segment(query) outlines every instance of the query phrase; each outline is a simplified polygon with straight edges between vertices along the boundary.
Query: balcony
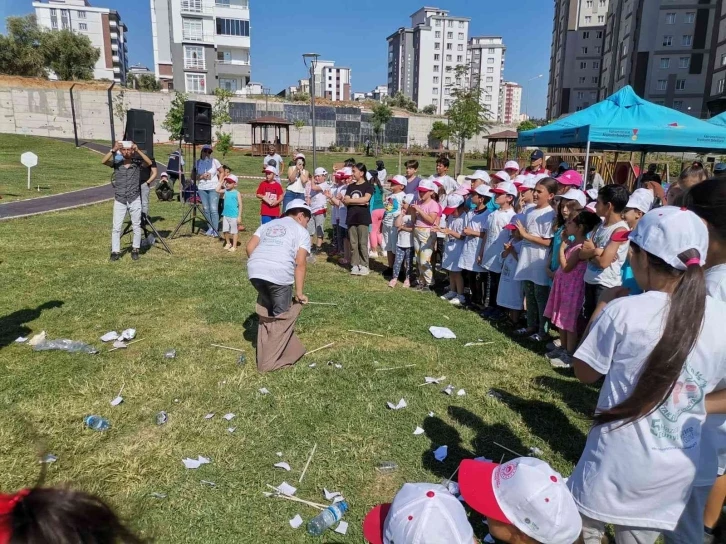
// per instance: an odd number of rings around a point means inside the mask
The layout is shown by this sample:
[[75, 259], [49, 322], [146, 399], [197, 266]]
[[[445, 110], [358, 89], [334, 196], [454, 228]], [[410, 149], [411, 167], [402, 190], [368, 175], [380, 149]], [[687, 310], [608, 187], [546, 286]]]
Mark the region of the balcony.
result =
[[247, 0], [215, 0], [215, 8], [227, 8], [241, 10], [249, 10], [249, 4]]
[[112, 57], [112, 61], [116, 63], [120, 62], [120, 59], [118, 55], [113, 55]]
[[209, 34], [204, 34], [196, 32], [183, 31], [182, 40], [183, 42], [206, 43], [214, 43], [214, 39], [213, 35]]
[[251, 73], [250, 62], [249, 60], [244, 61], [240, 60], [232, 60], [228, 61], [220, 60], [216, 60], [216, 69], [217, 73], [220, 77], [224, 75], [239, 76], [244, 76], [249, 77]]
[[248, 66], [251, 64], [250, 59], [244, 60], [219, 60], [219, 59], [216, 61], [218, 65], [233, 65]]
[[206, 60], [203, 58], [198, 59], [184, 58], [184, 69], [191, 70], [206, 70]]
[[213, 5], [201, 0], [181, 0], [181, 13], [184, 15], [213, 16]]
[[118, 51], [119, 47], [117, 43], [112, 43], [111, 45], [111, 49], [114, 51]]

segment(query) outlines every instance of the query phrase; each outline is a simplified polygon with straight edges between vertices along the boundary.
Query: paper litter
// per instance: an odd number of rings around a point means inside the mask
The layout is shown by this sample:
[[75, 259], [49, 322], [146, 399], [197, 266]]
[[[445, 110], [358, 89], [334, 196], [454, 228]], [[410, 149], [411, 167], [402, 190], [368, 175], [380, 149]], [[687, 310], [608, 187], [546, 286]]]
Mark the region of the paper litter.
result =
[[487, 393], [487, 396], [495, 399], [500, 400], [503, 398], [501, 394], [495, 391], [490, 389]]
[[424, 429], [419, 426], [417, 426], [413, 433], [415, 435], [420, 435], [424, 433], [425, 432]]
[[449, 384], [446, 388], [441, 391], [449, 396], [453, 394], [454, 389], [453, 385]]
[[447, 445], [443, 445], [438, 448], [434, 451], [434, 456], [437, 461], [442, 462], [445, 460], [448, 454], [448, 447]]
[[124, 341], [120, 340], [115, 340], [113, 343], [113, 347], [116, 348], [120, 348], [122, 349], [127, 347], [127, 345]]
[[207, 485], [211, 487], [216, 487], [216, 483], [210, 481], [202, 480], [201, 479], [200, 483]]
[[204, 419], [208, 420], [213, 418], [215, 414], [216, 413], [208, 413], [208, 414], [204, 416]]
[[425, 383], [428, 384], [438, 384], [446, 379], [446, 376], [442, 376], [438, 378], [430, 377], [425, 377]]
[[337, 369], [341, 369], [343, 368], [342, 364], [337, 363], [333, 366]]
[[236, 417], [234, 413], [228, 413], [223, 416], [222, 416], [224, 420], [230, 421], [235, 417]]
[[540, 448], [536, 447], [530, 447], [529, 450], [529, 452], [536, 456], [539, 456], [543, 454], [543, 452]]
[[457, 396], [465, 396], [466, 394], [465, 390], [463, 389], [461, 389], [457, 391]]
[[348, 528], [348, 523], [344, 521], [340, 521], [339, 525], [334, 529], [335, 532], [346, 536]]
[[28, 343], [29, 345], [34, 346], [35, 346], [46, 340], [47, 335], [46, 331], [42, 331], [42, 332], [33, 336]]
[[289, 521], [289, 525], [294, 529], [298, 529], [303, 523], [303, 520], [299, 514]]
[[29, 337], [25, 337], [19, 336], [21, 337], [16, 338], [15, 342], [18, 343], [23, 343], [27, 342], [28, 338]]
[[308, 364], [309, 368], [316, 368], [317, 364], [316, 366], [316, 363], [311, 363], [309, 366]]
[[437, 339], [456, 339], [456, 335], [448, 328], [444, 327], [431, 326], [429, 329], [430, 333]]
[[159, 425], [163, 425], [167, 423], [168, 419], [168, 414], [164, 411], [160, 411], [156, 416], [156, 424]]
[[278, 492], [284, 495], [290, 496], [294, 496], [297, 490], [298, 489], [294, 487], [287, 483], [288, 482], [283, 481], [277, 488]]
[[176, 350], [174, 349], [168, 349], [164, 354], [164, 358], [169, 359], [174, 359], [176, 356]]
[[278, 457], [282, 457], [283, 455], [283, 453], [281, 452], [276, 452], [276, 454]]
[[159, 499], [164, 499], [168, 496], [167, 495], [162, 493], [153, 492], [149, 494], [151, 495], [149, 496]]
[[98, 350], [92, 346], [84, 342], [67, 339], [61, 339], [49, 340], [45, 339], [33, 344], [34, 351], [45, 351], [56, 350], [65, 351], [71, 353], [81, 353], [94, 354], [98, 353]]
[[324, 491], [324, 495], [327, 501], [341, 502], [340, 501], [340, 500], [344, 500], [340, 492], [331, 492], [324, 488], [323, 491]]
[[274, 467], [280, 468], [286, 470], [286, 471], [290, 471], [291, 469], [288, 463], [284, 462], [281, 462], [274, 464]]
[[457, 482], [449, 481], [445, 481], [445, 485], [450, 493], [454, 496], [458, 496], [461, 494], [459, 485]]
[[48, 454], [44, 456], [44, 458], [39, 462], [42, 464], [50, 464], [55, 463], [58, 459], [58, 457], [53, 454]]
[[228, 429], [227, 427], [227, 431], [230, 433], [233, 433], [236, 429], [236, 427], [230, 427]]
[[108, 342], [116, 340], [120, 337], [119, 336], [118, 332], [114, 331], [110, 331], [100, 337], [100, 340], [104, 342]]
[[394, 405], [392, 402], [387, 402], [387, 406], [392, 410], [399, 410], [404, 408], [408, 406], [407, 405], [406, 401], [402, 398], [401, 398], [398, 403]]
[[130, 328], [125, 330], [124, 330], [119, 337], [120, 340], [124, 340], [128, 341], [134, 339], [136, 336], [136, 329]]
[[111, 401], [110, 402], [111, 406], [117, 406], [122, 403], [124, 399], [119, 395]]
[[262, 395], [266, 395], [270, 393], [270, 392], [266, 387], [265, 389], [264, 387], [259, 389], [259, 393]]
[[182, 460], [184, 466], [188, 469], [198, 469], [201, 465], [210, 463], [210, 460], [200, 455], [197, 459], [186, 458]]

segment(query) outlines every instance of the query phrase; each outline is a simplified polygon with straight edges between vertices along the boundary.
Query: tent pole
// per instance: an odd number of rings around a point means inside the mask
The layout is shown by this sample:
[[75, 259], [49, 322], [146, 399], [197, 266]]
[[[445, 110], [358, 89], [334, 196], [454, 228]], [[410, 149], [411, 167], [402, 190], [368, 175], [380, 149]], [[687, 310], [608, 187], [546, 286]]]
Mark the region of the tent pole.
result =
[[[642, 180], [643, 173], [644, 173], [646, 157], [647, 153], [644, 151], [641, 152], [640, 171], [639, 176]], [[637, 189], [638, 188], [637, 183], [638, 180], [636, 178], [636, 184], [635, 189]]]
[[586, 186], [586, 182], [589, 168], [590, 152], [590, 148], [591, 144], [589, 138], [588, 138], [587, 142], [585, 162], [584, 171], [585, 169], [585, 174], [583, 177], [583, 184], [581, 188], [584, 190]]

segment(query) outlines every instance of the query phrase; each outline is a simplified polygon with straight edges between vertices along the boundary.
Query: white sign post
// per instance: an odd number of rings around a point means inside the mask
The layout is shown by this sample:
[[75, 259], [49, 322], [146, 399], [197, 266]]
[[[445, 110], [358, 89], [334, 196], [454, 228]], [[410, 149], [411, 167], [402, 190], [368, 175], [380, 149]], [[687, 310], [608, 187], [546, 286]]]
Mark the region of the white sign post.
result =
[[36, 166], [38, 163], [38, 159], [37, 155], [31, 152], [26, 152], [21, 155], [21, 163], [28, 168], [28, 191], [31, 187], [31, 168]]

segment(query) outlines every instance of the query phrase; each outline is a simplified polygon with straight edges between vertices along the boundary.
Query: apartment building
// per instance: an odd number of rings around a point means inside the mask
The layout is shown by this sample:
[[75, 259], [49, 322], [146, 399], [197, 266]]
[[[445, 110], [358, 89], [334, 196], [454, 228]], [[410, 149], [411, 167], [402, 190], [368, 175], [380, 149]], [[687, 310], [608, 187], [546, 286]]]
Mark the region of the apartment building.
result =
[[250, 81], [251, 71], [250, 48], [250, 14], [248, 0], [150, 0], [155, 69], [164, 89], [176, 89], [187, 93], [210, 94], [219, 87], [235, 92], [243, 92]]
[[726, 111], [726, 91], [724, 87], [726, 78], [726, 0], [718, 0], [710, 46], [710, 60], [707, 64], [706, 88], [704, 93], [705, 107], [708, 117], [715, 116]]
[[400, 92], [413, 100], [419, 108], [434, 104], [438, 113], [443, 114], [452, 103], [451, 91], [454, 85], [463, 85], [465, 81], [457, 81], [454, 72], [456, 66], [466, 65], [469, 26], [470, 18], [451, 16], [448, 11], [433, 7], [424, 7], [411, 15], [411, 26], [407, 28], [400, 28], [388, 37], [388, 93], [391, 97]]
[[[315, 66], [315, 96], [328, 99], [334, 101], [346, 101], [351, 100], [351, 69], [347, 67], [336, 67], [334, 61], [324, 60], [317, 60]], [[309, 78], [299, 79], [295, 92], [310, 94], [310, 82]]]
[[600, 76], [603, 53], [603, 43], [609, 4], [609, 0], [555, 0], [547, 102], [547, 118], [552, 119], [577, 111], [597, 102], [600, 85]]
[[[123, 85], [126, 83], [128, 68], [128, 54], [126, 42], [127, 27], [121, 20], [120, 14], [113, 9], [93, 7], [87, 0], [49, 0], [45, 2], [32, 2], [38, 25], [51, 30], [68, 30], [85, 35], [89, 38], [93, 46], [100, 50], [100, 55], [94, 67], [94, 79], [107, 79]], [[50, 79], [56, 79], [52, 73]]]
[[500, 101], [500, 109], [501, 113], [497, 120], [505, 124], [516, 124], [520, 122], [521, 116], [522, 88], [520, 85], [514, 82], [504, 82], [502, 86]]
[[503, 43], [502, 36], [481, 36], [469, 38], [467, 52], [467, 65], [469, 69], [469, 84], [473, 87], [477, 86], [482, 90], [481, 101], [487, 110], [487, 116], [492, 120], [503, 120], [503, 109], [502, 94], [504, 81], [503, 76], [506, 47]]

